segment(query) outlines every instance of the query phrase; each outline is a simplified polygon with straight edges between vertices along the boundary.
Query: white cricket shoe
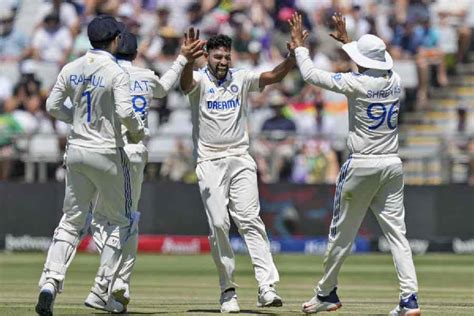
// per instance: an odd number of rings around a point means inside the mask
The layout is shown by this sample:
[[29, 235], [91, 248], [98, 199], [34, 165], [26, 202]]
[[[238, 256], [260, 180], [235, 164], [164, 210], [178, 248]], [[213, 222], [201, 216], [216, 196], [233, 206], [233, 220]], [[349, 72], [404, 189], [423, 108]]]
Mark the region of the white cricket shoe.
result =
[[283, 304], [281, 297], [277, 294], [275, 289], [273, 285], [269, 285], [271, 286], [266, 286], [259, 289], [257, 304], [257, 307], [281, 307]]
[[221, 293], [220, 301], [221, 307], [220, 309], [221, 313], [238, 313], [240, 312], [240, 308], [238, 304], [237, 297], [237, 293], [236, 295], [235, 289], [229, 289]]
[[417, 295], [414, 293], [409, 296], [409, 297], [405, 299], [401, 298], [399, 303], [389, 314], [389, 316], [419, 316], [421, 315], [421, 311], [418, 305], [417, 299]]
[[129, 285], [126, 283], [121, 279], [116, 279], [114, 283], [112, 291], [112, 295], [116, 301], [120, 302], [126, 308], [130, 301], [130, 298]]
[[311, 314], [320, 312], [325, 311], [334, 311], [342, 307], [342, 305], [336, 293], [337, 288], [335, 288], [328, 296], [324, 296], [316, 295], [307, 302], [303, 303], [302, 307], [302, 311], [307, 314]]
[[57, 291], [56, 286], [56, 282], [53, 280], [46, 282], [42, 287], [39, 295], [37, 304], [35, 310], [38, 315], [45, 316], [53, 316], [53, 306]]
[[96, 293], [91, 291], [83, 304], [88, 307], [113, 313], [122, 313], [126, 311], [126, 307], [124, 305], [117, 301], [110, 295], [108, 299], [102, 295]]

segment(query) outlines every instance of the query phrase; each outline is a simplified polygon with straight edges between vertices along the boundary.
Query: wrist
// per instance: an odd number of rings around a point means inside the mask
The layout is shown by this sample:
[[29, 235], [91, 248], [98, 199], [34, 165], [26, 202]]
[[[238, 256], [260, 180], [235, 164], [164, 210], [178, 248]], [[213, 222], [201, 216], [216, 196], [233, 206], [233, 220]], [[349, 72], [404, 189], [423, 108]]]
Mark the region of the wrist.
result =
[[190, 62], [190, 59], [185, 56], [186, 55], [180, 54], [177, 58], [178, 63], [186, 65], [186, 64]]

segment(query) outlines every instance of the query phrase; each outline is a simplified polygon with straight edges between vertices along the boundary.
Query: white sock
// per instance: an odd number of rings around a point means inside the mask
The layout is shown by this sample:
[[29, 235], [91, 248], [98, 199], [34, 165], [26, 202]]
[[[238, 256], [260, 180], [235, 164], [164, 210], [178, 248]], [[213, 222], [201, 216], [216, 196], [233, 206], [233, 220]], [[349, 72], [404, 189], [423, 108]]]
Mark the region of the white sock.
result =
[[43, 286], [41, 289], [41, 291], [47, 290], [48, 291], [54, 294], [56, 293], [56, 288], [54, 280], [48, 280]]

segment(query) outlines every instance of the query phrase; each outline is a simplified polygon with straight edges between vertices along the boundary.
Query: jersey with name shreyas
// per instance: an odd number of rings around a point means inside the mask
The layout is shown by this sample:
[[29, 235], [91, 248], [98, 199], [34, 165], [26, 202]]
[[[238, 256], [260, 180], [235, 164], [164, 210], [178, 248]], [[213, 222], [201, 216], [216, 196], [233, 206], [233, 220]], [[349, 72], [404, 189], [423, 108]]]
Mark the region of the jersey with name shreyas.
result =
[[300, 47], [296, 49], [297, 62], [305, 81], [320, 87], [344, 94], [348, 97], [349, 109], [349, 134], [347, 142], [350, 153], [370, 155], [398, 154], [398, 119], [400, 104], [400, 95], [401, 91], [399, 75], [393, 71], [369, 70], [361, 74], [357, 73], [333, 73], [316, 69], [309, 57], [308, 50]]
[[[118, 147], [123, 147], [124, 143], [122, 135], [122, 122], [132, 128], [135, 133], [139, 129], [143, 129], [143, 125], [137, 118], [131, 107], [131, 100], [129, 88], [130, 83], [128, 73], [119, 66], [112, 55], [104, 51], [94, 50], [88, 52], [83, 56], [63, 67], [51, 92], [47, 102], [48, 111], [57, 118], [73, 125], [68, 141], [72, 145], [85, 147], [99, 151], [109, 151]], [[69, 96], [74, 106], [69, 110], [63, 106], [64, 101]]]
[[240, 69], [229, 69], [226, 79], [216, 80], [207, 67], [193, 73], [193, 77], [197, 85], [187, 94], [191, 106], [193, 127], [194, 152], [198, 162], [206, 160], [235, 155], [242, 155], [248, 153], [249, 145], [249, 140], [247, 128], [247, 122], [248, 106], [247, 101], [249, 92], [259, 91], [259, 82], [260, 74]]

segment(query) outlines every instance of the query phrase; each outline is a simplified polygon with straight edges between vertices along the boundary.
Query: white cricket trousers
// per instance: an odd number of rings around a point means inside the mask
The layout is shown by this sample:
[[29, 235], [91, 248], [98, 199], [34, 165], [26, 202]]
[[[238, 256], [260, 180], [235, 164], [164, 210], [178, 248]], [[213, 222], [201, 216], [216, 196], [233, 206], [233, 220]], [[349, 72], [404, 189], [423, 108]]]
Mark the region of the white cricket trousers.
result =
[[[130, 235], [126, 241], [122, 246], [122, 259], [118, 269], [117, 278], [121, 279], [123, 283], [129, 287], [132, 271], [136, 261], [138, 241], [138, 226], [139, 214], [137, 213], [139, 200], [140, 199], [145, 167], [148, 160], [148, 152], [146, 147], [142, 144], [127, 144], [124, 148], [124, 150], [129, 162], [129, 168], [131, 188], [132, 204], [132, 218], [133, 222]], [[93, 239], [100, 253], [101, 252], [110, 233], [115, 228], [110, 223], [105, 215], [100, 212], [106, 202], [99, 194], [95, 209], [99, 211], [95, 213], [92, 221]]]
[[350, 252], [357, 233], [368, 209], [373, 212], [390, 246], [400, 285], [400, 290], [403, 297], [407, 296], [418, 291], [417, 279], [410, 246], [405, 236], [406, 230], [404, 219], [404, 188], [402, 162], [397, 155], [370, 156], [352, 155], [342, 167], [338, 177], [334, 202], [333, 218], [330, 229], [328, 247], [325, 255], [324, 266], [324, 276], [317, 285], [316, 292], [322, 296], [327, 296], [337, 285], [338, 273], [346, 257]]
[[203, 161], [197, 164], [196, 170], [202, 200], [204, 205], [210, 228], [209, 240], [213, 259], [218, 269], [220, 286], [222, 292], [227, 289], [238, 287], [234, 281], [235, 259], [229, 237], [230, 221], [229, 212], [247, 246], [259, 287], [271, 285], [279, 281], [279, 275], [272, 258], [268, 239], [263, 222], [259, 216], [260, 209], [256, 170], [256, 163], [249, 154], [240, 156], [230, 156], [218, 159]]
[[74, 256], [78, 244], [84, 232], [87, 219], [96, 191], [104, 198], [104, 207], [98, 210], [112, 225], [118, 227], [107, 240], [105, 250], [101, 256], [101, 267], [96, 276], [104, 291], [112, 281], [119, 265], [121, 253], [121, 244], [128, 236], [130, 230], [132, 199], [130, 189], [130, 180], [128, 168], [128, 160], [122, 148], [118, 148], [115, 153], [108, 154], [100, 153], [82, 147], [70, 145], [67, 150], [66, 169], [67, 167], [65, 195], [63, 209], [64, 214], [55, 230], [53, 240], [49, 250], [40, 283], [40, 288], [49, 277], [59, 282], [61, 291], [67, 269]]

